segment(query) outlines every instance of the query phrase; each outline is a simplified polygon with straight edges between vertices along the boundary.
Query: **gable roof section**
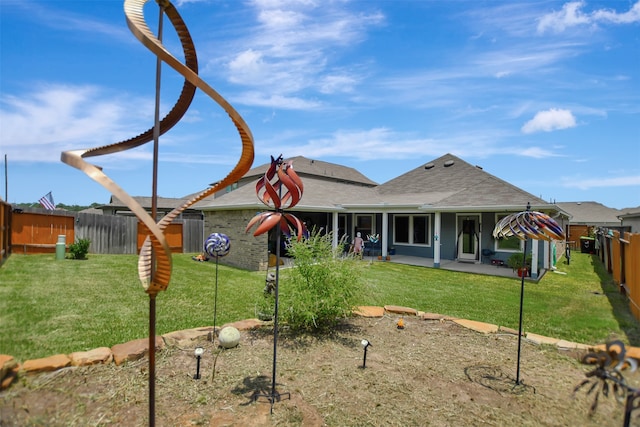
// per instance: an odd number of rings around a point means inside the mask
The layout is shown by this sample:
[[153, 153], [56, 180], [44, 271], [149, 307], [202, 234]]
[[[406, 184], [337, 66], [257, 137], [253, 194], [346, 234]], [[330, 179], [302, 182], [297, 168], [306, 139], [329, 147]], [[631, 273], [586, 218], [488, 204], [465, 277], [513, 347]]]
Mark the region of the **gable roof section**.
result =
[[620, 224], [618, 217], [621, 213], [619, 210], [605, 206], [603, 204], [591, 201], [585, 201], [581, 202], [557, 202], [556, 205], [573, 216], [570, 221], [571, 224], [576, 224], [610, 226], [619, 226]]
[[[285, 161], [291, 161], [294, 169], [299, 176], [303, 177], [312, 177], [351, 184], [358, 184], [372, 187], [379, 184], [371, 180], [361, 173], [353, 168], [327, 162], [311, 159], [301, 156], [290, 158]], [[254, 181], [263, 175], [267, 171], [270, 166], [270, 162], [251, 169], [243, 176], [242, 181], [246, 179]]]
[[[295, 170], [301, 176], [304, 186], [304, 194], [300, 202], [293, 210], [324, 211], [370, 209], [418, 209], [422, 211], [468, 209], [495, 210], [523, 210], [529, 202], [536, 209], [558, 211], [557, 207], [498, 178], [452, 155], [448, 154], [429, 163], [427, 170], [423, 165], [379, 186], [371, 186], [372, 181], [353, 169], [325, 162], [315, 161], [302, 157], [292, 158]], [[266, 164], [252, 169], [243, 179], [253, 175], [252, 181], [245, 181], [245, 185], [214, 199], [200, 202], [197, 206], [204, 210], [247, 208], [261, 210], [266, 208], [257, 198], [254, 185], [270, 165]]]
[[[374, 187], [370, 187], [338, 182], [310, 176], [303, 177], [304, 193], [300, 201], [291, 211], [334, 211], [340, 207], [358, 200], [369, 203], [381, 203]], [[236, 209], [243, 208], [261, 211], [269, 209], [257, 198], [255, 185], [255, 181], [207, 202], [198, 205], [203, 210]]]
[[379, 186], [378, 191], [384, 199], [391, 196], [395, 199], [406, 194], [422, 194], [425, 198], [424, 203], [434, 208], [477, 207], [504, 207], [509, 206], [525, 208], [528, 202], [533, 206], [553, 206], [543, 200], [500, 179], [486, 172], [479, 167], [474, 166], [451, 154], [447, 154], [439, 158], [422, 165]]

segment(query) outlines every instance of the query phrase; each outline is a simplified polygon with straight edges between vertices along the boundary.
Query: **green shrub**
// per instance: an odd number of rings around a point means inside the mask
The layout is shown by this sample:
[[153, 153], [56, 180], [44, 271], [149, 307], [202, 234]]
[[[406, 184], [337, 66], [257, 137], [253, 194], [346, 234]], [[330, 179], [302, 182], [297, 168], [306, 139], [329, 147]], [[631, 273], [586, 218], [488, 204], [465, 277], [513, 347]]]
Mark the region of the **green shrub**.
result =
[[329, 328], [337, 323], [340, 319], [350, 315], [362, 296], [363, 286], [360, 273], [363, 264], [352, 256], [343, 257], [344, 241], [341, 241], [337, 248], [332, 247], [333, 233], [323, 234], [314, 230], [309, 237], [298, 242], [292, 242], [288, 250], [294, 260], [294, 267], [286, 275], [282, 275], [279, 296], [279, 317], [293, 329], [302, 330], [316, 330]]
[[86, 259], [89, 248], [91, 241], [88, 239], [78, 239], [77, 241], [69, 246], [69, 258], [73, 259], [82, 260]]
[[[506, 262], [506, 264], [514, 270], [517, 270], [523, 267], [523, 252], [516, 252], [509, 256]], [[528, 252], [526, 259], [526, 267], [531, 269], [532, 258], [532, 254]]]

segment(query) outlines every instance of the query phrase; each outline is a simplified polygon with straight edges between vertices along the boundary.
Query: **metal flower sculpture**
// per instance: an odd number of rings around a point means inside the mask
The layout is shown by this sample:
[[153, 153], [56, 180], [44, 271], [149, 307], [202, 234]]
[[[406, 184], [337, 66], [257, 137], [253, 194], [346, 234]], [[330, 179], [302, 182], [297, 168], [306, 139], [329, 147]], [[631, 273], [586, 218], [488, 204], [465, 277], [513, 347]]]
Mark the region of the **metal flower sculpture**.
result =
[[527, 210], [527, 211], [512, 214], [505, 217], [494, 227], [493, 236], [496, 238], [516, 237], [523, 240], [530, 238], [536, 240], [564, 240], [564, 233], [561, 227], [550, 217], [546, 214], [539, 212]]
[[279, 224], [282, 232], [290, 239], [292, 229], [296, 233], [298, 242], [304, 236], [308, 236], [307, 228], [298, 218], [291, 214], [284, 213], [283, 209], [295, 207], [300, 200], [304, 190], [303, 183], [295, 171], [291, 161], [285, 162], [280, 155], [277, 159], [271, 158], [271, 164], [264, 176], [260, 178], [256, 184], [256, 192], [258, 197], [265, 205], [274, 209], [274, 211], [269, 211], [258, 214], [251, 219], [244, 232], [248, 232], [254, 225], [259, 224], [253, 235], [258, 236], [270, 230]]
[[278, 329], [280, 242], [280, 235], [282, 231], [289, 239], [293, 230], [297, 236], [297, 241], [301, 240], [303, 236], [308, 237], [308, 232], [305, 224], [292, 214], [284, 213], [284, 209], [296, 206], [303, 194], [303, 185], [301, 180], [295, 172], [291, 161], [285, 162], [281, 154], [277, 159], [271, 158], [271, 164], [264, 176], [260, 178], [256, 184], [256, 193], [258, 197], [265, 205], [275, 210], [257, 214], [251, 219], [246, 228], [245, 232], [249, 232], [254, 225], [259, 224], [252, 235], [259, 236], [275, 227], [276, 243], [276, 261], [275, 284], [274, 328], [272, 381], [270, 394], [254, 394], [254, 401], [263, 396], [270, 402], [272, 413], [274, 403], [281, 400], [283, 395], [289, 395], [289, 393], [279, 393], [276, 389], [277, 347]]
[[[527, 204], [526, 211], [512, 214], [507, 216], [500, 221], [496, 225], [493, 231], [493, 237], [497, 239], [502, 238], [515, 237], [524, 241], [524, 245], [522, 261], [524, 266], [527, 250], [527, 239], [540, 240], [564, 240], [565, 236], [561, 226], [554, 220], [546, 214], [530, 210], [530, 204]], [[520, 385], [520, 362], [522, 330], [525, 274], [522, 274], [521, 279], [520, 308], [519, 322], [518, 343], [517, 362], [516, 385]]]
[[598, 350], [583, 355], [582, 364], [593, 365], [594, 369], [586, 373], [587, 378], [574, 388], [574, 394], [584, 387], [588, 385], [587, 395], [596, 392], [594, 399], [590, 407], [589, 413], [592, 414], [596, 411], [601, 393], [605, 398], [609, 396], [610, 391], [619, 403], [625, 402], [625, 408], [624, 427], [629, 427], [631, 419], [631, 413], [640, 408], [640, 390], [628, 385], [623, 375], [623, 371], [633, 372], [637, 370], [638, 364], [634, 358], [627, 356], [624, 343], [618, 340], [606, 343], [605, 350]]
[[[149, 424], [154, 426], [155, 334], [155, 296], [168, 288], [172, 269], [171, 251], [164, 232], [167, 226], [186, 209], [193, 204], [238, 181], [251, 167], [254, 157], [253, 137], [248, 126], [236, 110], [217, 92], [198, 76], [198, 61], [193, 41], [185, 23], [173, 4], [168, 0], [157, 0], [159, 11], [158, 36], [154, 35], [145, 21], [144, 6], [148, 0], [124, 0], [124, 8], [127, 24], [134, 36], [158, 58], [158, 69], [161, 60], [185, 78], [182, 90], [175, 104], [162, 119], [159, 113], [159, 90], [156, 90], [156, 100], [155, 123], [150, 129], [129, 139], [104, 146], [62, 152], [61, 161], [82, 171], [109, 191], [126, 205], [146, 227], [147, 236], [142, 246], [138, 264], [138, 273], [143, 287], [149, 297]], [[178, 123], [187, 111], [193, 99], [196, 89], [200, 89], [226, 111], [238, 132], [243, 146], [239, 161], [230, 173], [215, 185], [208, 188], [169, 213], [156, 223], [158, 143], [160, 137]], [[138, 147], [152, 141], [154, 142], [152, 209], [151, 215], [132, 197], [106, 174], [101, 167], [87, 162], [87, 158], [117, 153]], [[178, 37], [183, 52], [176, 57], [162, 44], [162, 25], [165, 14], [172, 25]], [[160, 88], [160, 73], [156, 72], [156, 89]]]
[[220, 233], [213, 233], [205, 240], [204, 249], [207, 254], [213, 258], [215, 258], [216, 264], [216, 273], [214, 297], [214, 308], [213, 329], [211, 337], [212, 343], [216, 334], [217, 303], [218, 283], [218, 262], [219, 258], [227, 255], [230, 250], [230, 241], [227, 235]]

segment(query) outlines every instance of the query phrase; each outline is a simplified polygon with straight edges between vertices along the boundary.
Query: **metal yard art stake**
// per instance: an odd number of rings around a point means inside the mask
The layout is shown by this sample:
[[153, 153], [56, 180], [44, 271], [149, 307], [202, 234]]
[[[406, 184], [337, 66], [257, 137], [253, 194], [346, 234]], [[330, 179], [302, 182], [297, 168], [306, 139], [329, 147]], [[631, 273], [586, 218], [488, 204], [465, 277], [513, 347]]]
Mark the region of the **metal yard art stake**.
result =
[[291, 161], [285, 163], [281, 154], [277, 159], [271, 158], [271, 164], [264, 176], [260, 178], [256, 184], [256, 193], [259, 199], [267, 206], [273, 208], [273, 211], [269, 211], [258, 214], [251, 219], [244, 232], [248, 232], [254, 225], [258, 225], [253, 235], [258, 236], [275, 228], [276, 240], [276, 258], [275, 291], [273, 359], [271, 391], [269, 395], [255, 395], [254, 400], [260, 397], [266, 397], [271, 405], [271, 412], [273, 412], [273, 405], [275, 401], [280, 401], [283, 394], [289, 395], [289, 393], [280, 394], [276, 389], [277, 346], [278, 330], [278, 309], [280, 252], [281, 240], [280, 234], [284, 233], [290, 239], [292, 229], [296, 233], [298, 242], [303, 236], [308, 237], [307, 227], [298, 218], [291, 214], [284, 213], [284, 209], [294, 207], [300, 200], [304, 190], [302, 181], [294, 170]]
[[211, 257], [215, 258], [216, 264], [216, 278], [215, 282], [214, 305], [213, 331], [212, 333], [211, 342], [213, 342], [216, 334], [217, 299], [218, 287], [218, 262], [219, 258], [227, 255], [230, 250], [230, 241], [227, 235], [220, 233], [211, 233], [204, 243], [205, 252]]
[[[167, 226], [186, 209], [195, 203], [238, 181], [251, 167], [254, 157], [253, 137], [247, 124], [233, 107], [219, 94], [198, 76], [198, 62], [195, 47], [185, 23], [171, 2], [167, 0], [157, 0], [160, 12], [159, 36], [155, 36], [148, 27], [144, 15], [144, 5], [149, 0], [124, 0], [124, 10], [127, 23], [134, 36], [158, 58], [156, 73], [156, 99], [159, 99], [159, 77], [160, 61], [164, 62], [184, 77], [182, 90], [175, 104], [161, 120], [156, 111], [155, 126], [129, 139], [103, 146], [66, 151], [61, 154], [61, 161], [83, 172], [105, 188], [128, 207], [144, 226], [144, 231], [147, 235], [142, 246], [138, 263], [138, 274], [145, 292], [149, 295], [149, 426], [155, 425], [155, 300], [157, 293], [168, 289], [172, 268], [171, 250], [164, 233]], [[242, 151], [239, 161], [226, 177], [214, 185], [201, 192], [167, 214], [156, 223], [155, 208], [151, 214], [104, 172], [102, 167], [89, 163], [86, 158], [117, 153], [154, 141], [153, 178], [153, 206], [157, 201], [156, 184], [158, 139], [182, 119], [192, 102], [196, 89], [200, 89], [226, 111], [239, 134], [242, 145]], [[162, 23], [165, 15], [175, 29], [183, 51], [179, 57], [184, 57], [184, 62], [178, 59], [165, 48], [161, 41]]]
[[[527, 251], [527, 239], [552, 241], [553, 240], [565, 240], [565, 235], [561, 227], [550, 217], [546, 214], [540, 212], [532, 211], [529, 202], [525, 211], [509, 215], [503, 218], [495, 227], [493, 231], [493, 237], [497, 239], [502, 238], [515, 237], [524, 241], [524, 245], [522, 261], [522, 267], [525, 267], [525, 263]], [[520, 364], [523, 312], [524, 290], [525, 274], [521, 275], [521, 283], [518, 341], [516, 385], [520, 385]]]

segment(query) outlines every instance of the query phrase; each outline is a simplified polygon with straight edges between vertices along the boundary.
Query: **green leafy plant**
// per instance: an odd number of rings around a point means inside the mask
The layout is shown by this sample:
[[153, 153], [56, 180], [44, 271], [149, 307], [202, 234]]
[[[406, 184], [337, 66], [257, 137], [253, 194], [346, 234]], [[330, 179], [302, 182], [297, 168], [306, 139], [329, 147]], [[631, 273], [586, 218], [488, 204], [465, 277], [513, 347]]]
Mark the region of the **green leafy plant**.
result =
[[[510, 267], [515, 271], [523, 267], [523, 253], [521, 252], [514, 253], [506, 260], [506, 264]], [[531, 269], [532, 255], [529, 253], [526, 258], [526, 268]]]
[[294, 266], [284, 278], [280, 291], [281, 318], [293, 329], [304, 330], [320, 330], [329, 328], [337, 323], [340, 319], [350, 315], [355, 307], [361, 300], [363, 288], [361, 270], [363, 264], [352, 256], [343, 256], [345, 242], [341, 241], [336, 249], [332, 247], [333, 233], [323, 234], [315, 229], [309, 237], [298, 242], [292, 242], [288, 249], [294, 260]]
[[78, 239], [77, 241], [69, 246], [69, 258], [78, 260], [82, 260], [87, 259], [87, 255], [91, 241], [88, 239]]

